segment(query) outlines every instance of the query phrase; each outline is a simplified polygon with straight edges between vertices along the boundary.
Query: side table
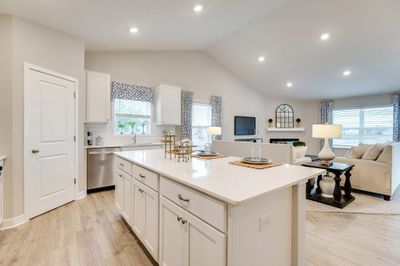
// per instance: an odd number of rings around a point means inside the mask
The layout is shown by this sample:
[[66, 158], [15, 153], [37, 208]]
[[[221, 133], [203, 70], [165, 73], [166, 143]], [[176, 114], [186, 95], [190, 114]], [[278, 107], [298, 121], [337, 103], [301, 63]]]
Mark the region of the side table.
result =
[[[351, 193], [352, 191], [350, 177], [351, 179], [351, 171], [355, 165], [343, 163], [338, 163], [334, 162], [331, 166], [323, 165], [318, 161], [315, 162], [307, 163], [302, 164], [302, 166], [307, 167], [324, 169], [328, 172], [335, 174], [335, 186], [333, 196], [333, 198], [326, 198], [321, 195], [322, 192], [320, 187], [320, 183], [322, 176], [318, 176], [317, 183], [317, 188], [313, 192], [311, 181], [309, 180], [306, 186], [306, 198], [311, 200], [333, 206], [339, 208], [343, 208], [353, 201], [355, 198]], [[340, 184], [341, 179], [340, 177], [344, 174], [346, 178], [345, 180], [344, 189], [345, 194], [342, 195]]]

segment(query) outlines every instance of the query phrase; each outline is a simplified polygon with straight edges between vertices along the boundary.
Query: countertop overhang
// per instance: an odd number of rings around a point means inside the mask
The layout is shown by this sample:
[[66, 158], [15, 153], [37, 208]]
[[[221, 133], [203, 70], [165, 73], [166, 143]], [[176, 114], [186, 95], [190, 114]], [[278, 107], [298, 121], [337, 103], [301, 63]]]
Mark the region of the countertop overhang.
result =
[[85, 148], [86, 149], [93, 149], [110, 148], [117, 148], [124, 147], [128, 148], [133, 147], [139, 147], [154, 146], [158, 146], [165, 145], [162, 143], [139, 143], [135, 144], [106, 144], [97, 146], [95, 145], [89, 145], [91, 146], [86, 145]]
[[155, 149], [151, 150], [143, 150], [116, 152], [114, 153], [118, 156], [173, 180], [232, 205], [242, 204], [248, 201], [258, 198], [274, 191], [295, 185], [304, 182], [309, 179], [325, 173], [325, 170], [285, 164], [275, 167], [263, 170], [247, 168], [229, 164], [229, 162], [240, 159], [236, 157], [227, 157], [218, 159], [208, 160], [193, 158], [188, 162], [179, 162], [175, 159], [164, 158], [164, 151], [160, 149]]

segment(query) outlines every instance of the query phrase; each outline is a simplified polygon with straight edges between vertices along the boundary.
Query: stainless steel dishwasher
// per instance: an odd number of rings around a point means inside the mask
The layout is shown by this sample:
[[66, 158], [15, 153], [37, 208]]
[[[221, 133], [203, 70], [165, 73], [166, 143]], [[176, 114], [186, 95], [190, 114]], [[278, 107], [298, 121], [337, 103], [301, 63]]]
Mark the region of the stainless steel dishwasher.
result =
[[117, 148], [91, 148], [87, 149], [87, 189], [89, 192], [97, 189], [110, 187], [111, 189], [114, 185], [114, 152], [121, 151], [121, 148]]

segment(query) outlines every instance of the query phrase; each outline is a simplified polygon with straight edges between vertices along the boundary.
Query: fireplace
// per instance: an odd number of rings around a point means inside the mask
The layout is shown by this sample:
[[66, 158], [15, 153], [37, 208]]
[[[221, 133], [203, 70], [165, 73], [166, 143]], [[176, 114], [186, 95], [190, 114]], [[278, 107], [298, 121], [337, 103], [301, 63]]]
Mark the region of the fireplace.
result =
[[270, 143], [275, 144], [291, 144], [296, 141], [300, 141], [299, 140], [298, 138], [270, 138]]

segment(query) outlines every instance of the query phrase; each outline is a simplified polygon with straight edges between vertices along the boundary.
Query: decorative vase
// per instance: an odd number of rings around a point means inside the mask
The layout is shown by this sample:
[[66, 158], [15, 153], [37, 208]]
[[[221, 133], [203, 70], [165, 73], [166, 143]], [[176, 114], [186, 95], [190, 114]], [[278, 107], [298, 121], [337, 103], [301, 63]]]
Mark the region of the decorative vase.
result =
[[333, 194], [335, 186], [335, 182], [333, 177], [331, 176], [325, 176], [320, 180], [319, 184], [322, 191], [322, 196], [328, 198], [333, 198]]

